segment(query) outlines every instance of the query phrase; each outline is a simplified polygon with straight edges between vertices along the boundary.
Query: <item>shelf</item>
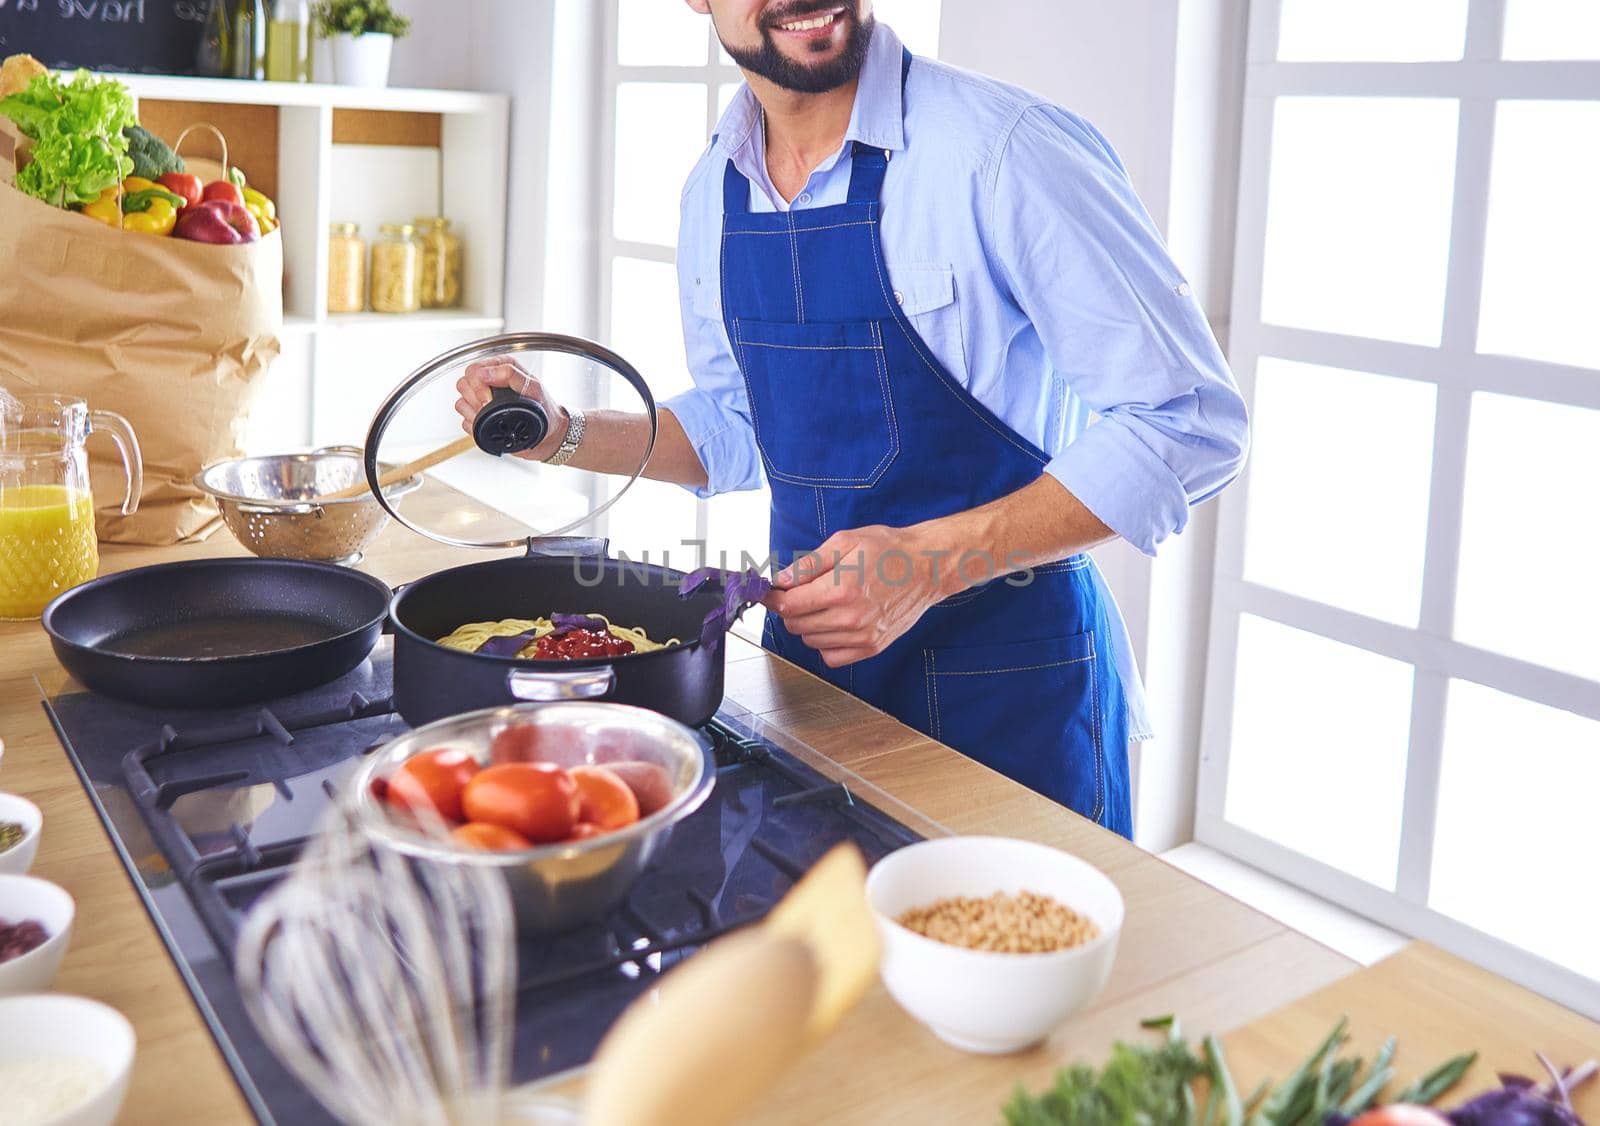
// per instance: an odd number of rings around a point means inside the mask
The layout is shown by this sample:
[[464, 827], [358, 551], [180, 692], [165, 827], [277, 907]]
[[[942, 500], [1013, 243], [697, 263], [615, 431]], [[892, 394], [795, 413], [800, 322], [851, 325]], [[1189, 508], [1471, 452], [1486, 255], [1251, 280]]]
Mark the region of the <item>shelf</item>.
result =
[[358, 332], [371, 330], [435, 332], [474, 331], [497, 333], [504, 328], [504, 319], [461, 310], [430, 310], [407, 314], [394, 314], [370, 312], [328, 315], [320, 319], [297, 315], [284, 315], [285, 334], [302, 333]]
[[454, 90], [432, 90], [408, 88], [368, 88], [319, 83], [287, 83], [235, 79], [148, 75], [109, 72], [103, 75], [124, 83], [136, 99], [164, 100], [209, 103], [448, 113], [479, 113], [509, 104], [506, 95]]

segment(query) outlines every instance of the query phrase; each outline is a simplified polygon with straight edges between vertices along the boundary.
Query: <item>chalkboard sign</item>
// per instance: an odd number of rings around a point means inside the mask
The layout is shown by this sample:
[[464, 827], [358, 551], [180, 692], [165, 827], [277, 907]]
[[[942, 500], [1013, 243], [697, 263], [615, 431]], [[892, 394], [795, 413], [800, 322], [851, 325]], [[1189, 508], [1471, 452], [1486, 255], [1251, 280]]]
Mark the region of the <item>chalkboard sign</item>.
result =
[[93, 69], [170, 74], [195, 74], [196, 53], [209, 0], [0, 0], [0, 57], [27, 52], [51, 68], [87, 67]]

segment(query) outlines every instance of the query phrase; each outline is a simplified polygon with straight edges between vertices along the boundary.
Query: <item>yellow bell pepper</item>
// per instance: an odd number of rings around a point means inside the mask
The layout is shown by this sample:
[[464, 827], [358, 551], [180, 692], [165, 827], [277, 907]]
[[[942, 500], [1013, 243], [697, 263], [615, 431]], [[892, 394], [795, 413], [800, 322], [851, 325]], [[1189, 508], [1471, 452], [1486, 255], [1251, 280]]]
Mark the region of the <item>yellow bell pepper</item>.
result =
[[120, 227], [122, 219], [119, 198], [122, 188], [118, 185], [112, 185], [102, 191], [98, 198], [82, 207], [82, 214], [114, 228]]
[[[123, 199], [123, 211], [122, 226], [124, 230], [163, 236], [170, 235], [175, 227], [178, 211], [183, 203], [182, 197], [159, 186], [153, 186], [128, 192]], [[131, 177], [124, 181], [125, 187], [135, 180], [141, 178]]]
[[129, 193], [156, 188], [161, 188], [162, 186], [147, 178], [131, 175], [123, 179], [122, 188], [125, 193]]
[[264, 235], [279, 226], [274, 202], [256, 189], [245, 187], [241, 189], [245, 207], [256, 220], [261, 234]]

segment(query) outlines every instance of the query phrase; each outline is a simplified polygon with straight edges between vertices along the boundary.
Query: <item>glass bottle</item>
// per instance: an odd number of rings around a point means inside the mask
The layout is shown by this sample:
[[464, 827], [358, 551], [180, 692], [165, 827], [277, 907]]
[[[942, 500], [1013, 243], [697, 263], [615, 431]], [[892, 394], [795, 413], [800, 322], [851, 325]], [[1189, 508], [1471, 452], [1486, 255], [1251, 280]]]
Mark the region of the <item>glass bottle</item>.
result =
[[311, 46], [311, 12], [308, 0], [274, 0], [267, 35], [266, 76], [269, 81], [296, 82], [308, 82]]
[[366, 301], [367, 250], [365, 241], [359, 237], [359, 226], [352, 222], [335, 222], [330, 225], [328, 260], [328, 281], [327, 312], [332, 313], [349, 313], [363, 311]]
[[232, 27], [231, 70], [232, 77], [258, 80], [265, 78], [265, 65], [267, 22], [262, 0], [239, 0], [234, 10]]
[[419, 218], [415, 222], [420, 253], [420, 303], [423, 308], [457, 308], [461, 303], [462, 279], [462, 252], [460, 239], [449, 231], [450, 221], [442, 217]]
[[231, 73], [231, 38], [229, 10], [229, 0], [209, 0], [197, 50], [196, 70], [199, 75], [209, 77], [228, 77]]
[[420, 255], [412, 224], [380, 224], [380, 238], [372, 245], [371, 285], [370, 300], [374, 311], [392, 313], [407, 313], [416, 311], [420, 305]]

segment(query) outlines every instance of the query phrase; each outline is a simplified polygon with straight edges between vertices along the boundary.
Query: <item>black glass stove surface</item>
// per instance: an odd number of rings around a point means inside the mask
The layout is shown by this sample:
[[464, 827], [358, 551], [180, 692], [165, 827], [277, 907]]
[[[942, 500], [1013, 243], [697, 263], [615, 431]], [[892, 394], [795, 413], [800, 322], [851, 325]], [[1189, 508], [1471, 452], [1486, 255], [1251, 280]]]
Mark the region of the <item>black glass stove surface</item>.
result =
[[[45, 703], [60, 738], [244, 1094], [261, 1120], [295, 1124], [332, 1121], [258, 1037], [233, 983], [232, 951], [242, 916], [282, 875], [363, 756], [407, 729], [390, 704], [389, 652], [387, 640], [368, 663], [333, 684], [267, 705], [221, 711], [161, 712], [82, 692], [59, 695]], [[730, 708], [702, 729], [717, 754], [717, 783], [704, 807], [680, 823], [620, 910], [599, 924], [521, 943], [512, 1071], [515, 1083], [531, 1082], [585, 1063], [614, 1019], [657, 975], [717, 935], [763, 916], [803, 871], [838, 841], [854, 840], [870, 862], [920, 836], [755, 730], [757, 725]]]

